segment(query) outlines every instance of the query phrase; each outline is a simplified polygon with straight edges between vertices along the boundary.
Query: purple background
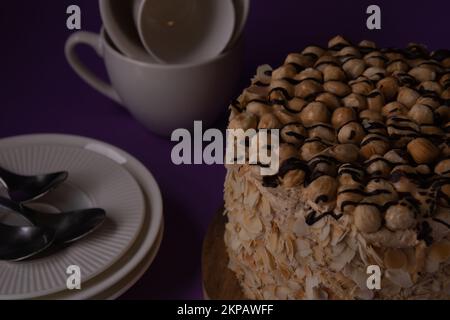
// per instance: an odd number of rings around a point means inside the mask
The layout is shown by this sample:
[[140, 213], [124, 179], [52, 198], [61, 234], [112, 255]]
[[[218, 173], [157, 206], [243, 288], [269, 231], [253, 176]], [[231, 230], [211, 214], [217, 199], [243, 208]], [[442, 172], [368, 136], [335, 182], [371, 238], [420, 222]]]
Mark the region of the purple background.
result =
[[[166, 227], [165, 236], [159, 255], [147, 273], [123, 298], [128, 299], [202, 299], [200, 261], [202, 240], [210, 220], [222, 203], [222, 188], [225, 171], [221, 166], [176, 166], [171, 164], [170, 155], [172, 144], [166, 140], [153, 135], [131, 118], [127, 111], [91, 89], [72, 72], [65, 60], [63, 50], [65, 40], [71, 33], [65, 26], [67, 5], [76, 4], [82, 7], [82, 26], [83, 30], [98, 31], [101, 25], [97, 2], [93, 0], [2, 1], [0, 8], [1, 69], [0, 74], [0, 137], [33, 133], [62, 133], [77, 134], [96, 138], [118, 146], [134, 155], [152, 171], [159, 183], [164, 197]], [[254, 0], [247, 28], [247, 48], [245, 64], [239, 86], [242, 90], [258, 65], [268, 63], [277, 67], [289, 52], [299, 50], [311, 43], [325, 45], [329, 38], [339, 33], [354, 41], [359, 41], [366, 38], [376, 41], [380, 46], [404, 46], [411, 41], [424, 43], [431, 49], [450, 48], [448, 20], [450, 9], [450, 2], [446, 0], [408, 1], [348, 1], [324, 0], [320, 1], [286, 0]], [[365, 28], [366, 9], [369, 4], [379, 4], [382, 8], [382, 31], [370, 31]], [[82, 55], [93, 68], [103, 73], [102, 62], [87, 50], [81, 50]], [[225, 116], [216, 126], [222, 128], [225, 124]]]

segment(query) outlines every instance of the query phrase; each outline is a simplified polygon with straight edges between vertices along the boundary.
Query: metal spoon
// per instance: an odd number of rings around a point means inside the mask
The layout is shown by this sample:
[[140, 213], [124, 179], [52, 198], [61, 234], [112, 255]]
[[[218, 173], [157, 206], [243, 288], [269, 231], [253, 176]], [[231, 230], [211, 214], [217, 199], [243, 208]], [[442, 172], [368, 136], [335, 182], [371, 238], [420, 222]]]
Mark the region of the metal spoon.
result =
[[0, 197], [0, 211], [3, 207], [6, 211], [12, 211], [21, 215], [32, 224], [36, 226], [52, 230], [55, 233], [54, 238], [54, 244], [65, 244], [73, 242], [82, 238], [94, 231], [104, 222], [107, 213], [102, 209], [90, 209], [67, 212], [56, 214], [44, 213], [30, 208], [5, 198]]
[[13, 173], [1, 167], [0, 168], [0, 185], [2, 184], [7, 188], [10, 198], [17, 202], [23, 202], [33, 200], [42, 196], [55, 187], [66, 180], [68, 176], [68, 172], [60, 172], [48, 174], [32, 176], [24, 176]]
[[11, 261], [20, 261], [36, 255], [46, 249], [52, 244], [53, 238], [53, 232], [44, 228], [36, 227], [21, 227], [5, 225], [0, 223], [0, 260]]

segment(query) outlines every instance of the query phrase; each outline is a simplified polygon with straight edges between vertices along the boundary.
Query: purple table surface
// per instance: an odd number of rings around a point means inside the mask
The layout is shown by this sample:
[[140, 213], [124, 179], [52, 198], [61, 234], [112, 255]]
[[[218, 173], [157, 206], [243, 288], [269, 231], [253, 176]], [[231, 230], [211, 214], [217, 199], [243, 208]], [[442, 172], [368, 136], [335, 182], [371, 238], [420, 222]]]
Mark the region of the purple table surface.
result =
[[[121, 298], [124, 299], [202, 299], [200, 260], [202, 240], [210, 220], [222, 203], [225, 169], [221, 166], [176, 166], [171, 163], [170, 154], [173, 143], [150, 133], [133, 119], [125, 109], [105, 98], [90, 88], [74, 74], [66, 62], [63, 53], [64, 42], [71, 33], [66, 27], [66, 8], [73, 3], [82, 8], [82, 30], [99, 31], [101, 24], [97, 1], [89, 0], [67, 0], [47, 1], [2, 1], [0, 8], [1, 69], [0, 84], [0, 137], [34, 133], [63, 133], [83, 135], [102, 140], [120, 147], [134, 155], [152, 171], [159, 183], [164, 197], [166, 227], [165, 236], [158, 257], [142, 279]], [[407, 1], [326, 0], [318, 1], [286, 0], [259, 0], [253, 1], [251, 12], [246, 31], [246, 57], [239, 88], [244, 88], [258, 65], [268, 63], [277, 67], [289, 52], [297, 51], [311, 43], [326, 45], [329, 38], [339, 33], [355, 42], [367, 38], [375, 41], [381, 46], [404, 46], [412, 41], [426, 44], [430, 49], [449, 48], [448, 12], [450, 8], [449, 0]], [[382, 31], [369, 31], [366, 27], [366, 9], [373, 1], [382, 7]], [[102, 62], [90, 50], [81, 50], [82, 57], [96, 70], [104, 74]], [[215, 125], [220, 128], [225, 128], [226, 116]]]

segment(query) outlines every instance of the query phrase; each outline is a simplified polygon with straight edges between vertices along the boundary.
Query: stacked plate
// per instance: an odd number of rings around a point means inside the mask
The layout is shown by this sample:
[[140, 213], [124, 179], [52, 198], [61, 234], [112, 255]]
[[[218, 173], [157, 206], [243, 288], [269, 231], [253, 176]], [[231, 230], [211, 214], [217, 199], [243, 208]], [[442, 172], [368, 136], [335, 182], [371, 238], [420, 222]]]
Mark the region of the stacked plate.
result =
[[[22, 262], [0, 262], [0, 299], [115, 299], [130, 288], [147, 270], [156, 256], [162, 239], [163, 229], [162, 200], [159, 188], [152, 174], [132, 156], [113, 146], [88, 138], [64, 135], [29, 135], [0, 140], [0, 166], [20, 174], [31, 175], [65, 170], [69, 172], [69, 178], [65, 183], [31, 205], [48, 212], [58, 212], [99, 206], [107, 211], [107, 220], [101, 228], [84, 239], [65, 248], [31, 260]], [[72, 266], [77, 266], [81, 272], [81, 289], [69, 290], [67, 284], [72, 275], [67, 269]], [[5, 218], [0, 212], [0, 222]]]

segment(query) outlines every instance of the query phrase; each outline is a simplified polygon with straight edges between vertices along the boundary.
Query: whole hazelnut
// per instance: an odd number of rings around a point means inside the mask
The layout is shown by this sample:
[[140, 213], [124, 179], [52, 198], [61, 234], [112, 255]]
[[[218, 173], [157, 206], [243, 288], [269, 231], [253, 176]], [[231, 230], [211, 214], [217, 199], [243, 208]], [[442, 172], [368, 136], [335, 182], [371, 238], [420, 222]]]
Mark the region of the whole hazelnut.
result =
[[387, 177], [390, 174], [391, 170], [391, 166], [385, 160], [384, 162], [384, 158], [379, 155], [376, 155], [372, 157], [367, 161], [367, 166], [366, 170], [370, 175], [375, 176]]
[[284, 98], [289, 99], [294, 96], [294, 92], [295, 92], [294, 86], [287, 81], [282, 79], [277, 79], [279, 80], [272, 80], [270, 86], [271, 94], [270, 99], [273, 100], [277, 100], [279, 96], [275, 97], [276, 96], [272, 97], [272, 93], [277, 92], [277, 93], [281, 92], [283, 94]]
[[305, 172], [301, 170], [292, 170], [285, 174], [282, 179], [282, 186], [286, 188], [291, 188], [299, 185], [303, 183], [305, 179]]
[[350, 93], [349, 95], [342, 99], [344, 106], [353, 108], [361, 110], [367, 108], [367, 101], [365, 96], [358, 94], [354, 93]]
[[357, 57], [357, 58], [361, 57], [361, 55], [360, 51], [356, 48], [352, 46], [345, 46], [347, 47], [343, 47], [337, 54], [337, 56], [342, 57]]
[[364, 56], [364, 60], [369, 67], [374, 67], [385, 68], [385, 63], [387, 60], [387, 59], [383, 54], [378, 51], [373, 51]]
[[382, 109], [385, 104], [385, 99], [384, 97], [379, 90], [374, 90], [368, 94], [367, 97], [367, 103], [368, 109], [378, 112], [381, 112]]
[[413, 140], [407, 145], [407, 149], [409, 153], [417, 164], [424, 164], [431, 163], [439, 157], [440, 153], [439, 148], [435, 146], [432, 142], [424, 138], [418, 138]]
[[351, 108], [345, 107], [340, 107], [335, 110], [332, 115], [331, 122], [334, 128], [338, 129], [339, 128], [345, 124], [351, 121], [356, 120], [357, 116], [355, 110]]
[[441, 85], [437, 82], [433, 81], [424, 81], [426, 82], [422, 82], [419, 86], [419, 90], [429, 92], [433, 92], [439, 95], [442, 93], [443, 89]]
[[230, 129], [243, 129], [244, 131], [250, 129], [256, 129], [257, 127], [258, 121], [256, 116], [250, 113], [245, 112], [238, 115], [230, 121], [229, 128]]
[[448, 175], [450, 172], [450, 159], [445, 159], [437, 164], [434, 170], [435, 173], [439, 175]]
[[272, 107], [269, 105], [263, 103], [261, 102], [253, 101], [246, 105], [246, 111], [255, 115], [260, 118], [260, 116], [261, 118], [264, 114], [269, 113], [272, 111]]
[[[370, 180], [366, 187], [366, 192], [371, 193], [381, 190], [387, 191], [390, 193], [395, 193], [395, 190], [392, 184], [387, 180], [380, 178], [376, 178]], [[379, 159], [384, 159], [381, 157], [379, 157]]]
[[385, 218], [387, 228], [393, 231], [404, 230], [408, 229], [414, 226], [415, 222], [415, 217], [413, 212], [407, 206], [403, 206], [399, 204], [400, 205], [394, 205], [390, 206], [386, 213]]
[[314, 62], [314, 59], [310, 56], [297, 53], [292, 53], [287, 56], [287, 57], [284, 64], [290, 64], [297, 68], [296, 72], [297, 71], [302, 71], [298, 69], [305, 69], [313, 66]]
[[360, 119], [364, 120], [365, 119], [373, 121], [381, 122], [383, 121], [383, 117], [382, 116], [379, 112], [373, 110], [369, 110], [368, 109], [361, 111], [359, 115]]
[[366, 64], [363, 59], [358, 59], [354, 58], [356, 59], [351, 59], [346, 61], [343, 65], [343, 70], [346, 72], [347, 76], [351, 79], [355, 79], [362, 75], [366, 68]]
[[425, 105], [417, 104], [410, 109], [410, 110], [408, 114], [409, 117], [416, 123], [420, 125], [427, 124], [433, 124], [434, 122], [434, 114], [431, 108]]
[[343, 97], [346, 96], [351, 93], [351, 88], [345, 83], [337, 81], [329, 81], [324, 83], [324, 90], [333, 94], [334, 94], [339, 97]]
[[441, 93], [441, 98], [445, 100], [450, 100], [450, 88], [447, 89]]
[[283, 127], [281, 130], [280, 134], [283, 141], [294, 145], [300, 145], [307, 137], [307, 132], [303, 125], [295, 123], [296, 124], [289, 124]]
[[422, 67], [416, 67], [412, 69], [409, 71], [409, 75], [413, 76], [416, 80], [420, 82], [429, 81], [434, 81], [436, 78], [436, 72], [433, 70], [429, 68], [421, 66]]
[[328, 108], [330, 110], [334, 110], [340, 107], [341, 105], [340, 99], [335, 95], [331, 93], [327, 92], [323, 92], [316, 97], [315, 101], [324, 103]]
[[392, 74], [397, 71], [403, 72], [407, 72], [410, 70], [410, 66], [403, 60], [393, 60], [395, 61], [391, 61], [386, 68], [387, 72], [391, 74]]
[[318, 102], [312, 102], [303, 108], [300, 114], [300, 118], [302, 122], [305, 126], [309, 126], [318, 123], [329, 123], [330, 117], [329, 112], [327, 107], [324, 103]]
[[317, 46], [307, 46], [302, 52], [303, 55], [307, 55], [312, 54], [318, 57], [322, 56], [325, 52], [326, 51], [322, 48]]
[[356, 227], [360, 232], [367, 233], [374, 233], [378, 231], [381, 227], [382, 220], [381, 215], [379, 211], [376, 206], [370, 205], [358, 205], [355, 209], [353, 213], [354, 217], [354, 222]]
[[420, 95], [418, 92], [410, 88], [406, 87], [401, 87], [398, 92], [397, 101], [401, 103], [408, 108], [410, 108], [414, 105], [415, 105]]
[[318, 70], [311, 68], [307, 68], [295, 76], [295, 80], [301, 81], [309, 79], [317, 80], [315, 81], [319, 82], [323, 82], [323, 73]]
[[308, 141], [308, 140], [302, 145], [301, 150], [301, 158], [306, 161], [309, 161], [327, 148], [326, 145], [319, 140], [314, 140]]
[[378, 81], [385, 77], [386, 75], [386, 70], [382, 68], [374, 67], [370, 67], [364, 71], [363, 76], [367, 77], [369, 79], [374, 81]]
[[261, 86], [253, 85], [245, 89], [241, 97], [242, 97], [242, 101], [239, 101], [244, 105], [254, 100], [265, 100], [267, 97], [269, 93], [270, 89], [268, 86]]
[[368, 40], [362, 40], [359, 44], [360, 47], [363, 48], [367, 48], [376, 49], [376, 47], [377, 47], [375, 42]]
[[281, 143], [279, 149], [279, 159], [280, 163], [282, 163], [287, 160], [291, 158], [298, 158], [298, 151], [296, 147], [289, 144], [283, 143]]
[[335, 146], [328, 149], [328, 151], [329, 155], [336, 159], [338, 161], [342, 163], [351, 163], [356, 162], [359, 156], [359, 148], [356, 146], [352, 144], [339, 144]]
[[347, 143], [359, 145], [363, 138], [365, 137], [366, 133], [364, 129], [360, 123], [354, 121], [348, 123], [342, 127], [341, 128], [338, 133], [338, 141], [341, 143]]
[[272, 71], [272, 79], [276, 79], [277, 80], [287, 78], [294, 78], [297, 73], [296, 69], [293, 65], [289, 64], [286, 64]]
[[317, 81], [308, 79], [301, 82], [297, 85], [295, 87], [295, 96], [303, 98], [307, 98], [307, 97], [315, 95], [323, 91], [323, 89], [322, 85], [318, 82]]
[[286, 106], [285, 107], [289, 112], [294, 113], [300, 113], [303, 108], [307, 105], [307, 102], [303, 99], [296, 97], [294, 97], [294, 98], [288, 101]]
[[407, 109], [405, 107], [402, 103], [396, 102], [395, 101], [385, 105], [382, 109], [382, 115], [385, 117], [391, 117], [397, 115], [403, 115], [407, 113]]
[[315, 62], [314, 67], [316, 69], [323, 73], [325, 68], [329, 65], [333, 65], [338, 66], [340, 65], [338, 60], [336, 57], [328, 55], [323, 55]]
[[354, 81], [348, 83], [350, 84], [353, 93], [359, 94], [367, 96], [369, 93], [373, 91], [375, 87], [374, 86], [372, 82], [366, 78], [361, 78], [361, 77]]
[[435, 137], [439, 139], [442, 139], [445, 134], [443, 130], [439, 127], [434, 125], [421, 125], [420, 127], [420, 131], [423, 136]]
[[276, 116], [272, 113], [266, 113], [261, 117], [258, 125], [258, 129], [278, 129], [282, 127], [282, 125], [281, 123]]
[[328, 65], [324, 68], [323, 73], [323, 77], [325, 82], [330, 81], [343, 81], [347, 78], [344, 72], [340, 67], [333, 65]]
[[434, 97], [422, 96], [417, 99], [416, 104], [420, 104], [428, 106], [434, 109], [438, 108], [440, 105], [440, 101]]
[[436, 107], [435, 113], [439, 122], [441, 123], [444, 122], [444, 123], [449, 121], [450, 119], [450, 108], [447, 106], [444, 105], [437, 108]]
[[395, 99], [397, 95], [399, 89], [399, 85], [397, 79], [393, 77], [386, 77], [378, 82], [377, 84], [377, 88], [383, 95], [385, 99], [385, 101], [391, 101]]
[[336, 134], [334, 128], [326, 124], [318, 124], [314, 126], [310, 128], [309, 128], [308, 132], [309, 138], [318, 138], [322, 140], [322, 141], [326, 141], [332, 143], [336, 142]]
[[309, 184], [306, 190], [305, 194], [307, 199], [318, 204], [319, 202], [330, 203], [336, 199], [337, 187], [337, 183], [336, 179], [330, 176], [324, 175], [319, 177]]
[[450, 72], [448, 72], [441, 76], [441, 77], [439, 81], [440, 85], [445, 89], [446, 89], [450, 87]]
[[282, 106], [275, 105], [274, 108], [273, 113], [278, 119], [282, 124], [282, 125], [286, 125], [286, 124], [298, 122], [298, 115], [297, 117], [295, 116], [290, 112], [285, 110], [286, 109]]
[[338, 189], [337, 201], [336, 202], [336, 206], [340, 212], [346, 213], [350, 213], [354, 211], [355, 206], [358, 205], [359, 202], [363, 200], [363, 196], [359, 193], [353, 192], [347, 191], [349, 192], [341, 192], [346, 190], [347, 189], [353, 190], [356, 189], [352, 186], [346, 187], [348, 186], [344, 186], [340, 185], [342, 186]]
[[334, 48], [340, 45], [344, 47], [345, 46], [350, 46], [350, 43], [343, 37], [340, 35], [338, 35], [329, 40], [328, 44], [328, 48]]
[[384, 155], [390, 148], [390, 144], [386, 138], [377, 134], [369, 134], [361, 141], [361, 147], [360, 152], [362, 156], [366, 159], [370, 159], [374, 155]]
[[406, 152], [400, 149], [394, 149], [392, 150], [391, 150], [384, 155], [384, 158], [391, 163], [396, 165], [407, 164], [408, 162], [407, 156]]

